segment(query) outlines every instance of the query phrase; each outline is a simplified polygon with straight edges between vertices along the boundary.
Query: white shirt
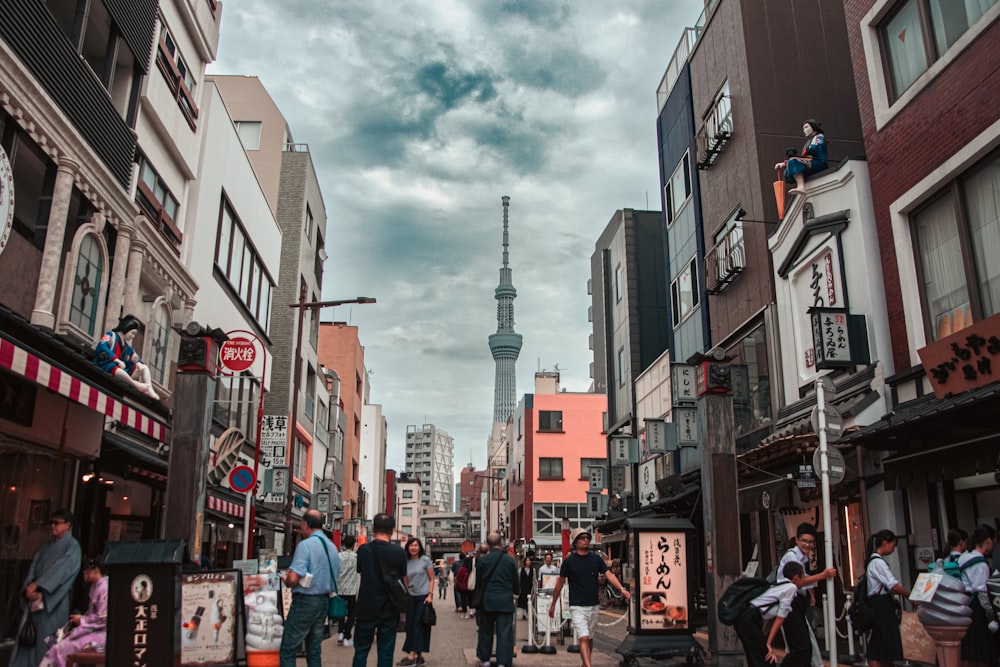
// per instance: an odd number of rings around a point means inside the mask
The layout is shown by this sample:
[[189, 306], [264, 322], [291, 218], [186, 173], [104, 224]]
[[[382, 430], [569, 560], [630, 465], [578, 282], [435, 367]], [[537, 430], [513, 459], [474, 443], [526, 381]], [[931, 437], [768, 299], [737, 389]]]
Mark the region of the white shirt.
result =
[[[810, 573], [810, 557], [800, 550], [798, 546], [796, 546], [786, 552], [779, 563], [778, 568], [777, 584], [782, 584], [790, 582], [783, 574], [784, 566], [789, 562], [799, 562], [802, 566], [807, 577]], [[815, 587], [817, 583], [813, 582], [803, 586], [799, 591], [799, 594], [805, 594], [806, 590]]]
[[892, 588], [898, 584], [898, 580], [894, 576], [887, 563], [881, 556], [874, 556], [870, 561], [867, 567], [868, 592], [869, 596], [886, 594], [891, 593]]
[[762, 616], [765, 621], [774, 617], [786, 618], [790, 611], [798, 590], [797, 586], [791, 582], [773, 585], [763, 593], [752, 600], [751, 604], [761, 610]]
[[[985, 562], [974, 564], [962, 570], [961, 574], [961, 578], [968, 592], [985, 592], [987, 589], [987, 582], [990, 572], [989, 560]], [[959, 558], [958, 563], [960, 568], [974, 558], [983, 556], [978, 551], [973, 550], [965, 553]]]

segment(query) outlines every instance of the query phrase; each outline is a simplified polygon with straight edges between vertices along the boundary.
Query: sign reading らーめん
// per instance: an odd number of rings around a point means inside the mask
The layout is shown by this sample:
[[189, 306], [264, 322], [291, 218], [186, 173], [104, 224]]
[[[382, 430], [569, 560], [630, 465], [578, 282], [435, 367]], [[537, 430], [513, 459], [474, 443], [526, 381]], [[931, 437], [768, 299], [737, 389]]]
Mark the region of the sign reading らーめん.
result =
[[1000, 313], [917, 350], [924, 368], [938, 399], [949, 395], [962, 393], [1000, 379]]

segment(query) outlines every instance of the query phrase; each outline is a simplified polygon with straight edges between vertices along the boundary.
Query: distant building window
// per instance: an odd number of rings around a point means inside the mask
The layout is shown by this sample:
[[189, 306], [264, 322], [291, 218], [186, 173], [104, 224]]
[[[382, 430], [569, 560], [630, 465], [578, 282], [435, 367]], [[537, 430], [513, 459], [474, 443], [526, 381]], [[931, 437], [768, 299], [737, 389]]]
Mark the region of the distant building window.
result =
[[615, 274], [615, 298], [616, 302], [620, 302], [622, 297], [622, 287], [624, 279], [624, 274], [622, 265], [620, 264], [616, 267]]
[[894, 99], [903, 94], [929, 66], [943, 56], [998, 0], [907, 0], [900, 3], [880, 27], [880, 35], [889, 72], [887, 78], [891, 83], [890, 93]]
[[693, 258], [672, 283], [671, 288], [673, 324], [675, 328], [683, 322], [698, 305], [700, 301], [697, 268], [697, 259]]
[[562, 411], [539, 411], [539, 426], [538, 430], [542, 432], [561, 432], [563, 429], [563, 424]]
[[538, 480], [559, 480], [563, 479], [563, 458], [543, 458], [539, 458], [539, 467]]
[[95, 333], [97, 319], [99, 298], [103, 288], [104, 270], [104, 259], [101, 245], [96, 234], [88, 234], [81, 240], [73, 283], [69, 317], [70, 322], [92, 337]]
[[408, 489], [402, 491], [402, 498], [405, 499], [412, 499], [413, 495], [413, 491]]
[[311, 244], [312, 235], [313, 229], [313, 215], [309, 206], [307, 204], [306, 208], [305, 221], [305, 233], [307, 240], [307, 242]]
[[674, 221], [687, 202], [692, 192], [691, 175], [689, 153], [685, 154], [671, 176], [664, 188], [666, 213], [668, 225]]
[[190, 70], [188, 61], [183, 57], [173, 37], [169, 31], [164, 29], [158, 47], [156, 57], [156, 63], [170, 90], [176, 98], [179, 106], [192, 130], [196, 129], [196, 120], [198, 116], [198, 110], [194, 102], [196, 85], [194, 75]]
[[245, 150], [252, 151], [260, 150], [261, 128], [261, 122], [257, 121], [236, 121], [235, 124], [241, 142]]
[[223, 196], [220, 214], [215, 264], [217, 268], [227, 280], [230, 286], [238, 295], [241, 302], [265, 332], [269, 330], [269, 320], [275, 283], [265, 268], [261, 257], [243, 227], [232, 206], [227, 199]]
[[404, 507], [406, 508], [402, 508], [402, 516], [407, 517], [411, 517], [413, 513], [412, 512], [412, 508], [408, 507]]
[[297, 438], [295, 438], [295, 451], [293, 476], [300, 480], [307, 480], [308, 470], [309, 449], [305, 443]]

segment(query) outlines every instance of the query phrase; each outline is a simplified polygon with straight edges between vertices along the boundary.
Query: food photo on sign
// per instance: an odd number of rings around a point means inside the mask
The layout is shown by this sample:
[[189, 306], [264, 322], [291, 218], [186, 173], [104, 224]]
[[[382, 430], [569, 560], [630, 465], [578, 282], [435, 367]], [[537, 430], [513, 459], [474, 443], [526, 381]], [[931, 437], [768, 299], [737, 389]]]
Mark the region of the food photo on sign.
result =
[[686, 534], [682, 532], [641, 532], [639, 536], [639, 627], [644, 630], [670, 630], [687, 629], [689, 624], [687, 586], [688, 582]]
[[181, 665], [233, 665], [237, 664], [236, 639], [238, 592], [240, 588], [240, 573], [236, 571], [214, 571], [194, 574], [183, 574], [181, 582]]

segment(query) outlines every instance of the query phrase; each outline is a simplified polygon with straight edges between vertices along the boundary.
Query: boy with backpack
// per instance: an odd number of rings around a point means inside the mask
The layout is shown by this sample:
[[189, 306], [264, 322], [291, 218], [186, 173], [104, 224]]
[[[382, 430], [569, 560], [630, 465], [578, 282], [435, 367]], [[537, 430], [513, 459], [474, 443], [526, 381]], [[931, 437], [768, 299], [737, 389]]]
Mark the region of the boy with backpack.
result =
[[[749, 603], [733, 624], [734, 629], [742, 644], [750, 667], [765, 667], [777, 661], [777, 657], [772, 646], [772, 642], [791, 611], [793, 602], [805, 580], [805, 571], [800, 563], [792, 561], [786, 564], [781, 571], [785, 582], [770, 587], [753, 599]], [[783, 663], [783, 667], [806, 667], [809, 663], [808, 659], [795, 664], [790, 653]], [[764, 624], [770, 619], [774, 619], [766, 638], [764, 634]]]
[[815, 605], [815, 589], [817, 582], [836, 576], [836, 569], [831, 567], [815, 574], [809, 574], [810, 557], [817, 545], [817, 531], [812, 523], [803, 523], [797, 526], [795, 544], [782, 558], [778, 566], [777, 584], [787, 583], [789, 579], [783, 575], [784, 567], [791, 562], [797, 562], [802, 566], [804, 578], [797, 595], [794, 599], [792, 609], [785, 620], [785, 636], [787, 643], [788, 656], [785, 661], [790, 660], [795, 664], [810, 665], [822, 664], [822, 658], [819, 654], [819, 648], [807, 619], [809, 608]]

